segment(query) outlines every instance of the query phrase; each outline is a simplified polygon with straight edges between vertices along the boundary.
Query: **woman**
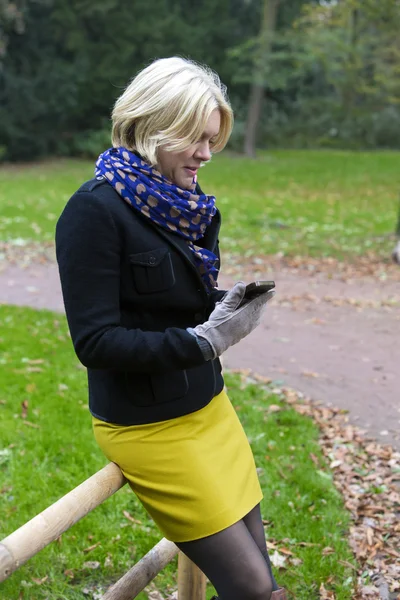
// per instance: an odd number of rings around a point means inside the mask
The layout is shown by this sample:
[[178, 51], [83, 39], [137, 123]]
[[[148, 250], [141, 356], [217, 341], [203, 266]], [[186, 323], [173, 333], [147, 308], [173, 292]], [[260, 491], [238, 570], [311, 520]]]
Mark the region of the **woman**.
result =
[[232, 128], [232, 111], [218, 76], [207, 68], [178, 57], [157, 60], [138, 74], [117, 101], [112, 114], [112, 148], [101, 154], [96, 164], [95, 178], [82, 186], [69, 200], [56, 226], [56, 249], [67, 317], [76, 353], [88, 370], [89, 403], [96, 440], [107, 458], [119, 465], [130, 485], [165, 536], [172, 541], [208, 576], [222, 600], [262, 600], [287, 598], [283, 589], [279, 589], [272, 575], [259, 506], [262, 496], [253, 458], [245, 433], [225, 392], [219, 355], [254, 330], [272, 293], [266, 293], [238, 308], [244, 296], [245, 284], [240, 282], [227, 292], [217, 290], [220, 216], [213, 196], [204, 194], [197, 183], [197, 170], [226, 145]]

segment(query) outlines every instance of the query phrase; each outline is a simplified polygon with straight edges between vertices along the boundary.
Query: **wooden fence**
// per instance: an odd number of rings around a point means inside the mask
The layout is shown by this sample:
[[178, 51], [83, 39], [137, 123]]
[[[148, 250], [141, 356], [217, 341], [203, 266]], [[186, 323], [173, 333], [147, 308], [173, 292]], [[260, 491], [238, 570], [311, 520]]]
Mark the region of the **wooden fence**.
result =
[[[125, 485], [126, 481], [117, 465], [110, 463], [91, 477], [0, 542], [0, 582], [5, 580], [28, 560], [66, 531], [82, 518]], [[104, 594], [102, 600], [130, 600], [135, 598], [178, 553], [178, 600], [205, 600], [206, 577], [185, 555], [179, 552], [175, 544], [163, 538], [136, 564]]]

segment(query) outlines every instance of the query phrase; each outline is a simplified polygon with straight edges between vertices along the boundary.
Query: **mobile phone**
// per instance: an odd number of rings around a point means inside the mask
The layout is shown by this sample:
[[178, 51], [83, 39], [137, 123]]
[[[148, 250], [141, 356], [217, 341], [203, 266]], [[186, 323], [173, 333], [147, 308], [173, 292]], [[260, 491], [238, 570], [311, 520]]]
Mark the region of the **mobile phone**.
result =
[[245, 293], [244, 297], [239, 306], [240, 307], [251, 300], [260, 295], [275, 289], [275, 281], [266, 281], [262, 280], [260, 281], [256, 281], [251, 283], [246, 286]]

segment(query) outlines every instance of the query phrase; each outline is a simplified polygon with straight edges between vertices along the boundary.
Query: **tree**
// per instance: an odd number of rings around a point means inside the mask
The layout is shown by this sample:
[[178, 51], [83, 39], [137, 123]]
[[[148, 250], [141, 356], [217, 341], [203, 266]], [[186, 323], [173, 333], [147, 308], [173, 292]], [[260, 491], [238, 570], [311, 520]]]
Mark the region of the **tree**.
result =
[[232, 64], [227, 59], [225, 50], [231, 40], [235, 43], [241, 42], [249, 29], [239, 10], [236, 15], [235, 7], [238, 0], [205, 0], [194, 4], [189, 0], [137, 0], [133, 3], [117, 0], [18, 0], [23, 8], [24, 29], [18, 30], [5, 19], [0, 20], [0, 26], [7, 26], [8, 48], [0, 75], [0, 139], [6, 150], [5, 158], [13, 160], [26, 160], [52, 154], [74, 154], [82, 151], [96, 153], [98, 132], [103, 129], [105, 143], [109, 143], [110, 113], [115, 99], [136, 72], [155, 58], [174, 55], [181, 55], [206, 63], [219, 72], [223, 81], [230, 86], [232, 75]]
[[322, 66], [326, 78], [338, 100], [340, 108], [347, 118], [354, 118], [363, 110], [373, 111], [391, 104], [400, 105], [400, 39], [398, 33], [400, 26], [400, 3], [396, 0], [382, 0], [378, 3], [373, 0], [342, 0], [339, 2], [306, 9], [299, 23], [303, 36], [303, 42], [307, 50], [306, 55], [308, 64], [315, 62]]
[[253, 78], [250, 94], [244, 144], [244, 151], [247, 156], [251, 157], [255, 157], [256, 132], [261, 113], [263, 97], [266, 84], [265, 77], [265, 63], [268, 63], [268, 57], [271, 52], [273, 37], [276, 28], [278, 7], [282, 0], [264, 0], [262, 22], [259, 37], [257, 50], [254, 61]]
[[248, 13], [253, 12], [256, 4], [259, 9], [259, 20], [261, 24], [258, 34], [251, 36], [241, 44], [228, 50], [229, 56], [236, 66], [236, 72], [233, 82], [238, 85], [245, 83], [250, 87], [247, 96], [246, 122], [244, 129], [244, 153], [249, 156], [254, 156], [258, 134], [262, 120], [266, 118], [263, 108], [265, 96], [277, 103], [281, 103], [287, 91], [295, 78], [295, 54], [293, 30], [293, 23], [300, 14], [304, 4], [314, 4], [316, 0], [292, 0], [288, 2], [281, 0], [263, 0], [257, 3], [247, 0], [246, 4]]
[[0, 68], [5, 57], [7, 50], [8, 39], [10, 34], [15, 33], [19, 34], [23, 33], [25, 25], [23, 12], [25, 3], [23, 1], [15, 2], [11, 2], [8, 0], [0, 0]]

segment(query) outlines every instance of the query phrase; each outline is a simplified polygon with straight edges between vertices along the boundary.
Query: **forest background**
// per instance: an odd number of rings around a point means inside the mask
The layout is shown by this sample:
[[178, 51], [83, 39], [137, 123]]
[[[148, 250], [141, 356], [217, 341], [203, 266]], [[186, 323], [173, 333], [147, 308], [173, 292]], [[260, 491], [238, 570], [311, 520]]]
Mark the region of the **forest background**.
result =
[[109, 145], [110, 113], [114, 101], [135, 73], [155, 58], [179, 55], [207, 64], [218, 72], [228, 91], [236, 116], [236, 125], [230, 144], [232, 150], [254, 154], [256, 148], [330, 148], [361, 149], [400, 148], [400, 4], [398, 0], [200, 0], [196, 2], [189, 0], [0, 0], [0, 160], [22, 162], [50, 156], [94, 156]]

